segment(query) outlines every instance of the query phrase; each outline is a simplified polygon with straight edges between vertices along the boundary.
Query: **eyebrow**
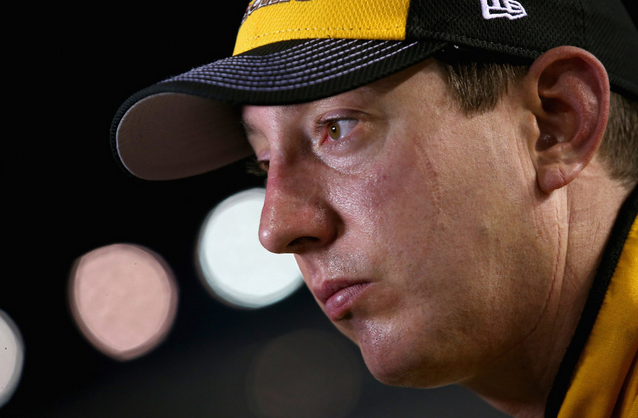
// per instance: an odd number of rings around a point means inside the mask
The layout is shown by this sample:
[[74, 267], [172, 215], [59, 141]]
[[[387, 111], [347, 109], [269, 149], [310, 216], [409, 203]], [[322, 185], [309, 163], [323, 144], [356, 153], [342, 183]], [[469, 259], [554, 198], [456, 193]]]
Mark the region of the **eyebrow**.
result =
[[[261, 131], [255, 127], [242, 116], [240, 116], [239, 121], [244, 130], [246, 136], [259, 133]], [[279, 105], [269, 105], [272, 107], [285, 107], [291, 109], [299, 108], [313, 102], [307, 102], [305, 103], [298, 103]], [[262, 107], [267, 107], [266, 105]]]
[[244, 131], [245, 136], [247, 136], [256, 132], [256, 129], [251, 126], [247, 121], [246, 122], [242, 116], [241, 118], [240, 116], [239, 121]]
[[[363, 98], [359, 100], [369, 101], [373, 98], [370, 96], [378, 96], [383, 95], [396, 87], [397, 83], [394, 77], [390, 76], [385, 78], [342, 93], [316, 100], [317, 102], [333, 100], [338, 97], [343, 95], [356, 94]], [[240, 117], [240, 122], [244, 130], [246, 136], [253, 134], [258, 133], [259, 129], [255, 128], [242, 117]], [[280, 106], [293, 109], [312, 104], [314, 101], [309, 102], [278, 105], [271, 105], [274, 106]]]

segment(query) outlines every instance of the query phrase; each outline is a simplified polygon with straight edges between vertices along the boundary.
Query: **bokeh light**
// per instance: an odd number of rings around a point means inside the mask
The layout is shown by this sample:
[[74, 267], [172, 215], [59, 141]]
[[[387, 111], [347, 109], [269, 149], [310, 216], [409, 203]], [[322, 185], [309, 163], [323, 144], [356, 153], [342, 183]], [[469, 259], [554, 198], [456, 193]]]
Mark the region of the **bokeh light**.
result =
[[21, 376], [24, 356], [24, 348], [21, 335], [16, 325], [4, 311], [0, 310], [0, 408], [7, 403], [16, 390]]
[[282, 336], [272, 341], [258, 354], [250, 374], [248, 385], [248, 397], [255, 413], [262, 418], [339, 418], [348, 417], [358, 403], [362, 388], [362, 373], [359, 360], [350, 346], [343, 338], [324, 331], [302, 329]]
[[129, 360], [147, 353], [160, 344], [167, 334], [175, 318], [177, 303], [177, 286], [171, 270], [160, 256], [147, 248], [130, 244], [115, 244], [96, 249], [81, 257], [74, 266], [70, 280], [70, 307], [75, 320], [83, 334], [96, 348], [109, 356], [118, 360]]
[[197, 262], [203, 283], [215, 297], [232, 306], [243, 308], [260, 308], [282, 300], [299, 288], [303, 282], [299, 269], [292, 254], [273, 254], [264, 249], [258, 239], [259, 222], [265, 196], [265, 189], [255, 188], [238, 193], [226, 199], [211, 211], [202, 226], [198, 243]]

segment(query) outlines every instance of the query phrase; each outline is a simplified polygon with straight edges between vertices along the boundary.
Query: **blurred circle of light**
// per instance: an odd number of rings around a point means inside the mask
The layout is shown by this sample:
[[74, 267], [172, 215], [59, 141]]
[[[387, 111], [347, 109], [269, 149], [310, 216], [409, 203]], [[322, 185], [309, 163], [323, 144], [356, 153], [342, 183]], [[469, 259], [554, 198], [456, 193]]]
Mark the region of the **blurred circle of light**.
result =
[[21, 376], [24, 356], [24, 349], [22, 337], [16, 325], [4, 311], [0, 310], [0, 408], [7, 403], [15, 391]]
[[248, 398], [251, 406], [260, 418], [344, 418], [349, 416], [358, 403], [362, 389], [362, 375], [359, 358], [343, 339], [324, 331], [306, 330], [299, 330], [280, 337], [270, 342], [256, 357], [248, 381]]
[[254, 309], [273, 304], [287, 297], [299, 288], [303, 282], [300, 271], [292, 254], [274, 254], [269, 252], [260, 244], [258, 235], [260, 218], [265, 196], [265, 189], [255, 188], [238, 193], [224, 200], [211, 211], [201, 227], [196, 258], [202, 280], [213, 296], [232, 307]]
[[159, 345], [164, 339], [172, 325], [176, 314], [177, 302], [177, 286], [172, 272], [162, 257], [145, 247], [129, 244], [114, 244], [94, 250], [79, 258], [72, 271], [69, 290], [71, 311], [78, 326], [84, 335], [97, 349], [116, 360], [125, 361], [144, 355]]

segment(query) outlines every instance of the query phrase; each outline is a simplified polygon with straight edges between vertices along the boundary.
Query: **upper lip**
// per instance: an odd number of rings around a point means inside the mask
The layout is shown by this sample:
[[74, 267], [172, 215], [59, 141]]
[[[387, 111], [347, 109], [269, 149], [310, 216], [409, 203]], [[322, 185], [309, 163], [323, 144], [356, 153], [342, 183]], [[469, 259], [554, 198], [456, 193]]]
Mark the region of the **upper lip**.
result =
[[324, 304], [336, 293], [345, 288], [359, 284], [369, 282], [365, 280], [347, 279], [334, 279], [332, 280], [328, 280], [317, 286], [313, 286], [313, 292], [316, 298], [323, 304]]

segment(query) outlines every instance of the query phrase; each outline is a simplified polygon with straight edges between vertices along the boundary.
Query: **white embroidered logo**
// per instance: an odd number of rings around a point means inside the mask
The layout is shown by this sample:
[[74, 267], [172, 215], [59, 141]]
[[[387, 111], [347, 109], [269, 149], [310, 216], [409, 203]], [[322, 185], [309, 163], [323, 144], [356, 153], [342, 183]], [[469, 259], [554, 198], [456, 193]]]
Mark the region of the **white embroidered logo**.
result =
[[514, 0], [481, 0], [482, 12], [484, 19], [489, 19], [505, 17], [511, 20], [521, 18], [527, 16], [526, 11], [520, 3]]

